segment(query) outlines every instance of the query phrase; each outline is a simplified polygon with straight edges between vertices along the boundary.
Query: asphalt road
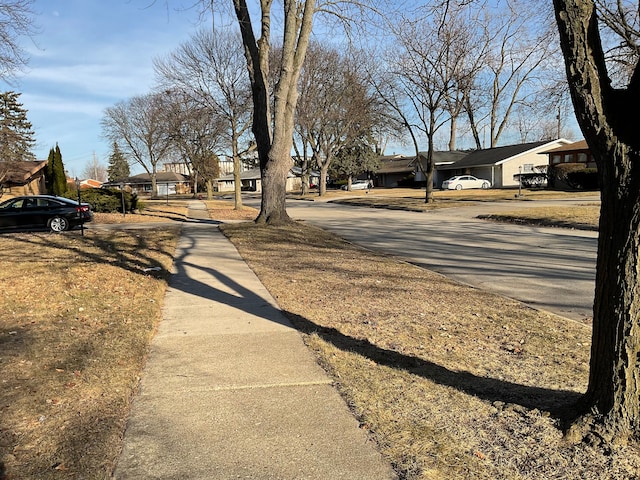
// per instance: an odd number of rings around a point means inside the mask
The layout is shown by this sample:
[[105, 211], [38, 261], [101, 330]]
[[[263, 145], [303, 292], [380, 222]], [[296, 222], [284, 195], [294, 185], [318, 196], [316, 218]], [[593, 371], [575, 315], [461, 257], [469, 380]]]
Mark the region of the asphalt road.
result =
[[533, 307], [553, 312], [571, 319], [583, 321], [591, 318], [594, 292], [597, 232], [506, 224], [475, 219], [478, 214], [495, 212], [505, 208], [514, 209], [514, 203], [437, 210], [427, 213], [345, 206], [331, 203], [302, 201], [287, 201], [287, 211], [292, 218], [308, 221], [362, 246], [392, 254], [456, 280], [519, 300]]

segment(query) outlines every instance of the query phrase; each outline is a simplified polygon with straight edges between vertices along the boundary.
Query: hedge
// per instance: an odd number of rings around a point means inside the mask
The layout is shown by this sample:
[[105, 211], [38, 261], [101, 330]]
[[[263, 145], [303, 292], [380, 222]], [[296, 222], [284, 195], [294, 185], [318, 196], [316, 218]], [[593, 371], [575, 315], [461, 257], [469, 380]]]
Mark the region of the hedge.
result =
[[[93, 211], [97, 213], [122, 213], [122, 197], [124, 194], [124, 205], [127, 212], [142, 208], [141, 204], [138, 200], [137, 195], [114, 188], [110, 189], [102, 188], [100, 189], [90, 189], [80, 190], [81, 201], [91, 204]], [[69, 199], [77, 200], [77, 191], [68, 191], [65, 195]]]
[[599, 188], [598, 181], [597, 169], [593, 168], [588, 168], [582, 163], [565, 163], [561, 164], [550, 165], [548, 172], [548, 187], [561, 189], [566, 188], [578, 190], [596, 190]]

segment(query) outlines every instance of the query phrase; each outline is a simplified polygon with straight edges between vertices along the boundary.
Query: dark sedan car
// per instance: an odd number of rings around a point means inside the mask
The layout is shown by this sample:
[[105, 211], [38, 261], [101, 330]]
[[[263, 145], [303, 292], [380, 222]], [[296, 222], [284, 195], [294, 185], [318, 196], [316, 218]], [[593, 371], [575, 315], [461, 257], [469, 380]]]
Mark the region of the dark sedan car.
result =
[[90, 221], [93, 219], [93, 213], [89, 204], [76, 202], [67, 198], [47, 195], [35, 195], [15, 197], [0, 203], [0, 229], [15, 229], [48, 228], [54, 232], [61, 232]]

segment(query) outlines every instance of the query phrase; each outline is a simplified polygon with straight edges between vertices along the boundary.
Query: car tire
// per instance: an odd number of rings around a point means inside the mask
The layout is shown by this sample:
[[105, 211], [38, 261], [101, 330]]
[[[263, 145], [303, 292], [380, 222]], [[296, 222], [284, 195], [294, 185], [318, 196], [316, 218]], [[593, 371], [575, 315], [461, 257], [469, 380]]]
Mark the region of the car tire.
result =
[[481, 188], [484, 189], [488, 189], [489, 187], [489, 183], [487, 182], [483, 182]]
[[458, 190], [462, 190], [463, 188], [461, 184], [457, 184], [459, 185], [456, 185], [455, 189]]
[[69, 228], [69, 222], [65, 217], [57, 216], [50, 219], [49, 223], [49, 227], [52, 232], [59, 233], [65, 231]]

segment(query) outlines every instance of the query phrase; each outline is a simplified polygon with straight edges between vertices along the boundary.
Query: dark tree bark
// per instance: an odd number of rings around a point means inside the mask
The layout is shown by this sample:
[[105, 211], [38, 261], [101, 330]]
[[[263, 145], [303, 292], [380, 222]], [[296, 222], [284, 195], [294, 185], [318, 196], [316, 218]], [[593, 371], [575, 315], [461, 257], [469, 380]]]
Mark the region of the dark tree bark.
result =
[[577, 420], [569, 433], [578, 440], [589, 434], [598, 436], [607, 441], [624, 441], [630, 438], [638, 439], [640, 431], [640, 295], [638, 252], [640, 237], [640, 136], [637, 131], [640, 100], [640, 76], [637, 64], [627, 88], [613, 88], [609, 79], [599, 31], [594, 0], [553, 0], [572, 98], [579, 124], [597, 163], [602, 202], [600, 219], [589, 386], [581, 406], [582, 417]]

